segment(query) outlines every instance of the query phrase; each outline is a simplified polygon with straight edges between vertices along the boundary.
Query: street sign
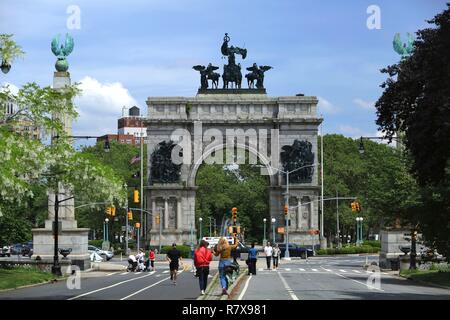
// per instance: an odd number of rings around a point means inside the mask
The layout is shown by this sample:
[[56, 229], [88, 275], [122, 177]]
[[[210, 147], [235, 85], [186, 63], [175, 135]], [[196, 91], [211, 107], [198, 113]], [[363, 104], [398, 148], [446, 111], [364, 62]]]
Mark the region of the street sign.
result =
[[284, 234], [285, 232], [285, 228], [283, 227], [278, 227], [277, 229], [277, 233], [280, 234]]
[[126, 226], [122, 226], [121, 230], [124, 232], [127, 231], [127, 227]]

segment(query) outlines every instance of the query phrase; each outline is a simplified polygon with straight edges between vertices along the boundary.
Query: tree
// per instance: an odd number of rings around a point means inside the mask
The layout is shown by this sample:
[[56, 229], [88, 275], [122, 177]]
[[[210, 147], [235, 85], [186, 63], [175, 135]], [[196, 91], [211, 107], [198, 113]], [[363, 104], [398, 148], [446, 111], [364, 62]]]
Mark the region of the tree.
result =
[[[391, 224], [397, 218], [406, 217], [409, 209], [419, 204], [419, 192], [416, 182], [408, 172], [408, 168], [401, 154], [396, 150], [386, 145], [376, 143], [372, 141], [364, 141], [366, 151], [362, 157], [357, 150], [359, 142], [341, 135], [324, 135], [324, 198], [336, 197], [336, 191], [340, 197], [356, 197], [361, 206], [362, 210], [358, 215], [363, 217], [366, 233], [377, 233], [382, 226]], [[353, 235], [355, 231], [355, 219], [357, 215], [351, 211], [350, 204], [351, 200], [341, 200], [338, 207], [341, 235]], [[329, 238], [336, 233], [336, 201], [325, 202], [324, 228]]]
[[439, 249], [443, 253], [449, 256], [450, 230], [450, 207], [448, 202], [450, 192], [450, 76], [450, 3], [447, 8], [428, 23], [435, 24], [435, 28], [428, 28], [418, 31], [414, 50], [411, 56], [394, 65], [390, 66], [380, 71], [388, 74], [389, 78], [380, 86], [385, 90], [376, 104], [378, 118], [377, 123], [389, 138], [399, 132], [405, 137], [404, 142], [407, 152], [412, 160], [411, 172], [415, 175], [421, 188], [422, 199], [423, 205], [410, 211], [410, 217], [420, 224], [424, 235], [428, 242]]
[[[75, 117], [77, 113], [72, 102], [74, 96], [80, 93], [77, 85], [69, 86], [61, 90], [56, 90], [50, 87], [41, 88], [36, 83], [28, 83], [19, 89], [18, 93], [13, 95], [8, 88], [3, 88], [0, 92], [0, 105], [4, 106], [9, 102], [14, 102], [17, 110], [11, 114], [5, 112], [7, 108], [0, 108], [0, 157], [2, 161], [0, 168], [0, 217], [4, 211], [11, 218], [16, 218], [20, 220], [23, 215], [15, 214], [11, 207], [15, 206], [29, 210], [26, 204], [35, 196], [36, 187], [40, 186], [46, 190], [56, 190], [59, 183], [74, 189], [78, 199], [100, 199], [111, 202], [115, 200], [123, 202], [125, 195], [121, 180], [111, 168], [102, 165], [97, 161], [76, 151], [70, 144], [62, 123], [59, 118], [52, 118], [56, 114], [62, 116]], [[51, 145], [42, 143], [25, 135], [16, 132], [14, 126], [25, 120], [38, 127], [45, 133], [51, 132], [58, 137]]]

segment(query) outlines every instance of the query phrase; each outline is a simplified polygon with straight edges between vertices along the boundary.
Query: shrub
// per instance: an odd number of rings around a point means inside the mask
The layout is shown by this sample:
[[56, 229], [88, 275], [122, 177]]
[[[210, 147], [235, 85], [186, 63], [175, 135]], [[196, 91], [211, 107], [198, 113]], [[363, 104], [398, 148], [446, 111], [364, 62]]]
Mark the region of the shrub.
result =
[[378, 253], [380, 248], [369, 246], [363, 246], [365, 245], [357, 247], [358, 246], [348, 246], [341, 248], [335, 248], [321, 249], [316, 251], [317, 256], [318, 255], [325, 255], [344, 254], [349, 254], [370, 253]]
[[102, 247], [103, 240], [90, 240], [89, 239], [88, 244], [96, 247], [101, 249]]
[[379, 248], [381, 248], [381, 241], [375, 240], [365, 240], [363, 243], [364, 246], [369, 246]]
[[[191, 251], [189, 246], [181, 245], [177, 245], [177, 249], [181, 252], [181, 256], [184, 258], [189, 258], [190, 256], [190, 251]], [[161, 249], [161, 253], [164, 254], [171, 250], [172, 246], [163, 246]]]

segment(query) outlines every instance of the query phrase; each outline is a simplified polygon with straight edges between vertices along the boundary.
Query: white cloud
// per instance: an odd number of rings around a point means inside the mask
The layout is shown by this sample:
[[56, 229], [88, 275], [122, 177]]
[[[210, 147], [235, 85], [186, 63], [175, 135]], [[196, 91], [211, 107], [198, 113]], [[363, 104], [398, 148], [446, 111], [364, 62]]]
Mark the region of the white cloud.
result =
[[358, 106], [363, 109], [370, 110], [372, 110], [374, 107], [375, 103], [370, 101], [366, 101], [359, 98], [355, 98], [354, 100], [353, 98], [353, 103], [354, 103]]
[[138, 105], [127, 89], [119, 82], [109, 83], [101, 83], [93, 78], [86, 76], [80, 82], [80, 87], [82, 90], [82, 94], [74, 100], [79, 116], [74, 124], [74, 133], [78, 135], [102, 135], [108, 133], [117, 133], [117, 120], [122, 116], [122, 106], [130, 107], [134, 105]]
[[322, 97], [318, 96], [319, 103], [318, 101], [319, 114], [320, 113], [331, 114], [336, 113], [340, 111], [340, 108], [334, 105], [329, 101]]
[[380, 131], [372, 132], [368, 132], [356, 127], [354, 127], [350, 125], [340, 125], [338, 128], [339, 132], [345, 136], [349, 137], [353, 139], [358, 139], [361, 137], [369, 137], [374, 138], [369, 140], [371, 140], [381, 144], [387, 144], [390, 146], [395, 147], [397, 143], [393, 140], [389, 145], [387, 139], [375, 139], [375, 137], [383, 138], [384, 134]]

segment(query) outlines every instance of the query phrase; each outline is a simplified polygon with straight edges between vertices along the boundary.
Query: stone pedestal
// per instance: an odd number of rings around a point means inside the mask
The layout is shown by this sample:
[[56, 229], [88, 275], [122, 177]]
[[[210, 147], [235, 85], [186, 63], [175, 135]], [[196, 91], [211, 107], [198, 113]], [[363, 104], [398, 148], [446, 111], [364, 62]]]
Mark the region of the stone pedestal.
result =
[[410, 235], [410, 230], [404, 229], [393, 229], [391, 230], [382, 230], [380, 234], [381, 242], [381, 248], [379, 258], [379, 263], [380, 267], [384, 268], [391, 269], [391, 262], [395, 260], [396, 265], [399, 257], [405, 255], [399, 248], [399, 246], [405, 246], [410, 245], [410, 241], [404, 239]]

